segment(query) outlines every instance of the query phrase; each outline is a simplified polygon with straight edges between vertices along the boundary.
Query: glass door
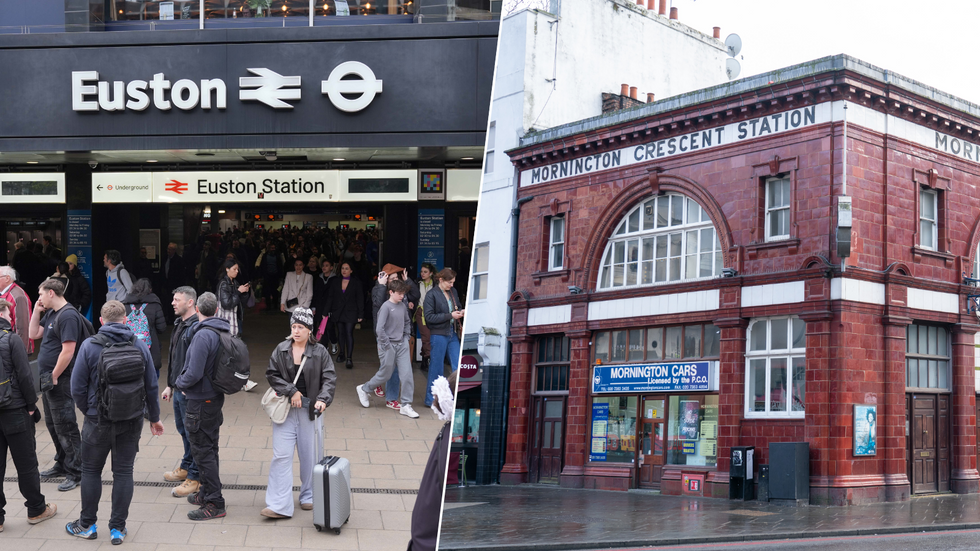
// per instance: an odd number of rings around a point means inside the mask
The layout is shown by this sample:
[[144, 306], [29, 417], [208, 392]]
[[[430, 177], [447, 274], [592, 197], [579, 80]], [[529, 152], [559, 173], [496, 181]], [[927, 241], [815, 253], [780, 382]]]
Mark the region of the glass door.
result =
[[638, 424], [638, 440], [640, 444], [637, 450], [637, 473], [638, 487], [659, 489], [665, 458], [665, 449], [664, 445], [666, 413], [665, 409], [666, 401], [664, 396], [648, 396], [643, 398], [642, 403], [641, 420]]

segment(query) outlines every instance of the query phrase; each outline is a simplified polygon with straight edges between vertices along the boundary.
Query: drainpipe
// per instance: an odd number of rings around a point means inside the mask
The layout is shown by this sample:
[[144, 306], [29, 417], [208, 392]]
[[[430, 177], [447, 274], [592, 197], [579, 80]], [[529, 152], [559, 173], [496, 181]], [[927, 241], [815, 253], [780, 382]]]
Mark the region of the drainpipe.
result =
[[[837, 235], [838, 243], [838, 254], [841, 255], [841, 250], [840, 241], [842, 237], [842, 228], [845, 226], [842, 223], [842, 216], [845, 204], [847, 208], [846, 232], [849, 239], [850, 237], [851, 219], [851, 206], [850, 199], [847, 195], [847, 104], [846, 100], [843, 104], [843, 136], [842, 159], [842, 193], [838, 200], [838, 213], [837, 217], [838, 227]], [[841, 272], [843, 273], [846, 269], [846, 258], [849, 254], [849, 249], [846, 254], [841, 257]]]
[[[506, 461], [507, 438], [507, 430], [509, 411], [509, 404], [512, 346], [508, 338], [505, 347], [505, 355], [507, 363], [505, 374], [503, 402], [504, 408], [504, 413], [502, 417], [502, 434], [504, 439], [499, 458], [497, 471], [499, 484], [499, 473]], [[516, 266], [518, 247], [518, 233], [521, 209], [522, 205], [534, 199], [534, 195], [517, 199], [516, 206], [511, 210], [512, 226], [510, 261], [511, 269], [510, 279], [508, 287], [508, 299], [516, 289]], [[509, 337], [511, 333], [513, 314], [512, 308], [508, 307], [507, 328], [507, 336]], [[520, 172], [515, 168], [515, 181], [519, 187]]]

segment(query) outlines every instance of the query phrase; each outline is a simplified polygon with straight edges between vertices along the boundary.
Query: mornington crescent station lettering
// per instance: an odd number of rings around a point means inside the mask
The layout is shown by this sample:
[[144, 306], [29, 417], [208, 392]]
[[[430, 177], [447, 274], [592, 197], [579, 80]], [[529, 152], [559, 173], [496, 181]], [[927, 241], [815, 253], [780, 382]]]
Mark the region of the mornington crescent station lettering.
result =
[[248, 195], [271, 194], [317, 194], [321, 195], [325, 193], [325, 183], [321, 181], [304, 181], [300, 179], [285, 180], [281, 181], [277, 179], [265, 179], [260, 182], [224, 181], [212, 181], [205, 179], [197, 179], [197, 193], [201, 195]]
[[628, 166], [634, 164], [725, 145], [751, 139], [794, 130], [831, 120], [831, 107], [829, 102], [765, 116], [741, 122], [695, 132], [638, 145], [561, 162], [528, 170], [521, 172], [521, 186], [537, 185], [565, 178]]

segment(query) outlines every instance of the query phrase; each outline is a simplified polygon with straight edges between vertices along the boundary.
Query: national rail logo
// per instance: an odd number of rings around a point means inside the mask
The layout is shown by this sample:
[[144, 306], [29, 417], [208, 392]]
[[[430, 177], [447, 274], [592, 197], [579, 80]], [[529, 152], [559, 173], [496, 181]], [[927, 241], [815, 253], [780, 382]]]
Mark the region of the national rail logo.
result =
[[165, 184], [167, 190], [175, 193], [181, 195], [187, 190], [188, 192], [189, 184], [172, 179]]

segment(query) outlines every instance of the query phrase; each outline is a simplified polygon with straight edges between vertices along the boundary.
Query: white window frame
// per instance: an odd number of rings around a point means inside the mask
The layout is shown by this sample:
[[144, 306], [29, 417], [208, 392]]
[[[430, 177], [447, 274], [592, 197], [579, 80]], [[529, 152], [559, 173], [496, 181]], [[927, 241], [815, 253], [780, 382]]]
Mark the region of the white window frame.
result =
[[489, 124], [487, 134], [487, 139], [484, 158], [484, 168], [483, 172], [486, 174], [492, 174], [494, 167], [495, 131], [495, 121], [491, 121]]
[[[937, 191], [929, 189], [920, 189], [919, 206], [919, 246], [925, 249], [938, 250], [938, 206], [939, 196]], [[925, 202], [922, 198], [926, 195], [931, 195], [933, 199], [932, 201], [933, 209], [932, 218], [927, 217], [923, 211]], [[930, 243], [925, 242], [923, 234], [921, 229], [923, 222], [931, 223], [932, 227], [932, 239]]]
[[[765, 216], [765, 237], [766, 242], [784, 240], [791, 238], [790, 232], [791, 202], [790, 198], [792, 194], [790, 177], [784, 178], [771, 178], [766, 181], [765, 188], [765, 199], [766, 203]], [[771, 185], [778, 182], [779, 183], [787, 182], [787, 194], [786, 201], [784, 205], [775, 206], [770, 204], [770, 189]], [[787, 232], [784, 234], [773, 234], [773, 229], [771, 226], [771, 213], [786, 211], [787, 221]]]
[[[489, 252], [490, 242], [484, 242], [474, 246], [473, 252], [471, 284], [472, 289], [471, 298], [472, 302], [477, 302], [486, 301], [489, 295], [487, 287], [489, 280]], [[480, 259], [484, 254], [486, 257], [486, 269], [479, 272], [479, 265]], [[484, 290], [484, 297], [480, 297], [476, 296], [478, 290]], [[476, 284], [477, 280], [482, 277], [482, 285]]]
[[[804, 362], [804, 378], [806, 369], [805, 364], [806, 351], [804, 334], [804, 347], [798, 348], [793, 348], [793, 326], [797, 321], [804, 323], [796, 316], [778, 316], [765, 318], [755, 318], [751, 320], [746, 336], [746, 355], [744, 389], [744, 418], [764, 418], [797, 419], [805, 418], [805, 403], [806, 397], [804, 395], [804, 411], [793, 411], [793, 394], [795, 387], [793, 379], [793, 359], [802, 358]], [[769, 411], [772, 403], [770, 392], [771, 388], [772, 367], [771, 363], [773, 359], [786, 359], [786, 411]], [[766, 360], [765, 397], [766, 411], [753, 411], [754, 396], [750, 392], [750, 379], [752, 375], [751, 365], [753, 360]], [[772, 335], [770, 329], [772, 320], [787, 319], [787, 344], [789, 348], [772, 350]], [[753, 332], [761, 328], [766, 331], [766, 349], [759, 351], [751, 351]]]
[[[567, 230], [567, 221], [564, 215], [553, 216], [549, 222], [549, 249], [548, 271], [555, 271], [562, 270], [564, 266], [565, 246]], [[561, 225], [561, 236], [559, 240], [556, 240], [556, 227], [560, 221]]]
[[[717, 230], [707, 213], [694, 199], [681, 194], [670, 193], [663, 195], [647, 197], [625, 215], [610, 237], [603, 253], [596, 288], [600, 292], [620, 289], [664, 285], [686, 281], [706, 280], [721, 277], [724, 261]], [[675, 210], [674, 204], [679, 204], [680, 213]], [[706, 267], [706, 276], [700, 272]]]

